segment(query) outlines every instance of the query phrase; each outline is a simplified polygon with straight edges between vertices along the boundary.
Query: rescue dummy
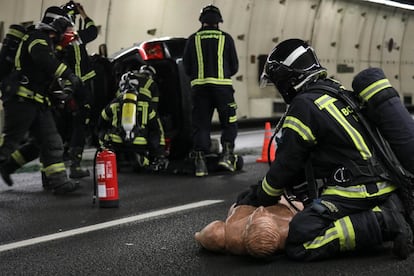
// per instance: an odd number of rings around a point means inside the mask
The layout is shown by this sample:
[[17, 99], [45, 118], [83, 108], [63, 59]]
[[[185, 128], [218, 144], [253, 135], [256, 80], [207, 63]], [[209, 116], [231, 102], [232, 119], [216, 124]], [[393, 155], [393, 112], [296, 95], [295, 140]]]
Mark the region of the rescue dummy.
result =
[[[266, 207], [261, 206], [257, 207], [246, 205], [231, 206], [229, 210], [226, 221], [217, 220], [212, 222], [206, 226], [200, 231], [195, 233], [195, 240], [204, 248], [214, 252], [229, 253], [237, 255], [249, 255], [259, 258], [269, 256], [275, 253], [283, 251], [289, 228], [289, 223], [297, 211], [284, 198], [276, 204]], [[300, 210], [304, 207], [298, 202], [294, 202], [296, 208]]]

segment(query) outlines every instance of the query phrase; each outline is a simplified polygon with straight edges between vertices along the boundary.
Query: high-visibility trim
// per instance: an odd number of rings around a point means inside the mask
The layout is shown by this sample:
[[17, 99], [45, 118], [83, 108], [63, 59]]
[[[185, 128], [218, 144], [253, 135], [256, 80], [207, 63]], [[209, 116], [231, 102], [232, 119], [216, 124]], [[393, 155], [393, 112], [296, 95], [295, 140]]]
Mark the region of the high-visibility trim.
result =
[[348, 135], [352, 140], [356, 148], [359, 152], [362, 158], [365, 160], [369, 159], [372, 155], [365, 141], [362, 136], [346, 119], [342, 112], [338, 109], [334, 103], [338, 100], [326, 94], [315, 100], [315, 104], [322, 110], [325, 109], [342, 127]]
[[138, 145], [147, 145], [147, 139], [145, 137], [141, 137], [141, 136], [139, 137], [135, 137], [133, 141], [133, 144]]
[[221, 79], [210, 77], [206, 78], [200, 79], [195, 79], [191, 81], [191, 86], [200, 85], [210, 84], [223, 85], [232, 85], [232, 80], [230, 79]]
[[357, 199], [370, 198], [379, 196], [387, 194], [397, 189], [398, 188], [394, 185], [384, 181], [382, 181], [375, 184], [377, 186], [378, 192], [374, 193], [369, 193], [367, 190], [366, 185], [363, 184], [359, 185], [345, 187], [341, 186], [328, 186], [322, 191], [322, 195], [329, 195], [340, 196], [346, 198], [352, 198]]
[[308, 250], [311, 249], [316, 249], [320, 248], [336, 239], [338, 239], [338, 231], [336, 227], [336, 226], [333, 227], [326, 230], [323, 236], [319, 236], [314, 239], [314, 240], [307, 242], [303, 244], [304, 248]]
[[64, 63], [60, 63], [60, 64], [56, 70], [54, 74], [56, 77], [60, 77], [64, 72], [66, 69], [67, 71], [67, 67]]
[[73, 44], [72, 47], [73, 45], [75, 60], [75, 75], [79, 76], [80, 77], [82, 76], [81, 65], [81, 55], [80, 46], [77, 44]]
[[218, 74], [218, 79], [224, 79], [224, 72], [223, 57], [225, 40], [225, 36], [224, 35], [220, 35], [218, 41], [218, 54], [217, 52], [218, 60], [218, 66], [217, 70]]
[[90, 27], [95, 25], [96, 24], [92, 21], [90, 21], [86, 24], [85, 29], [86, 29]]
[[16, 94], [19, 96], [29, 99], [34, 100], [39, 103], [44, 104], [46, 103], [49, 107], [51, 104], [49, 98], [42, 95], [38, 93], [36, 93], [30, 90], [23, 86], [19, 86], [18, 90]]
[[29, 45], [28, 47], [28, 51], [30, 54], [32, 47], [33, 47], [38, 44], [45, 45], [43, 46], [48, 46], [47, 42], [45, 41], [47, 40], [41, 39], [37, 39], [33, 40]]
[[111, 141], [117, 143], [123, 143], [123, 139], [118, 135], [113, 133], [109, 133], [108, 135]]
[[86, 74], [81, 77], [82, 81], [84, 81], [84, 82], [96, 76], [96, 72], [93, 70], [91, 71], [90, 72]]
[[138, 106], [142, 108], [142, 118], [141, 125], [145, 125], [147, 124], [149, 119], [148, 116], [149, 107], [149, 103], [144, 101], [138, 101]]
[[387, 88], [392, 87], [388, 79], [382, 79], [373, 83], [360, 92], [359, 95], [362, 99], [363, 101], [367, 101], [372, 97], [378, 93], [382, 90]]
[[272, 187], [267, 181], [266, 177], [264, 177], [262, 181], [262, 188], [264, 192], [270, 196], [277, 197], [283, 194], [284, 190], [285, 189], [277, 189]]
[[338, 232], [339, 243], [340, 247], [340, 251], [349, 251], [354, 250], [356, 246], [355, 235], [354, 227], [353, 226], [349, 216], [347, 216], [335, 221], [334, 222], [334, 226], [337, 228]]
[[157, 120], [158, 126], [160, 130], [160, 145], [164, 146], [166, 145], [165, 140], [164, 130], [162, 124], [161, 120], [158, 117]]
[[9, 34], [18, 38], [21, 39], [26, 35], [25, 33], [13, 28], [10, 28], [7, 34]]
[[[21, 64], [20, 59], [22, 47], [23, 43], [21, 42], [18, 47], [18, 49], [16, 53], [15, 60], [15, 66], [17, 70], [21, 70]], [[23, 36], [22, 41], [26, 41], [28, 39], [29, 35], [27, 35], [27, 34]]]
[[24, 157], [20, 151], [18, 150], [14, 151], [11, 155], [12, 159], [18, 164], [21, 166], [27, 163]]
[[230, 116], [228, 121], [229, 123], [233, 123], [237, 122], [237, 115], [233, 116]]
[[58, 173], [64, 171], [66, 171], [65, 164], [62, 162], [58, 163], [56, 163], [48, 166], [43, 169], [43, 172], [44, 170], [46, 176], [50, 176], [52, 174]]
[[139, 89], [139, 93], [143, 94], [144, 95], [150, 99], [151, 99], [151, 94], [152, 94], [150, 90], [148, 88], [142, 87]]
[[291, 129], [301, 136], [304, 141], [308, 141], [313, 143], [316, 144], [317, 142], [315, 137], [311, 129], [298, 119], [292, 116], [287, 116], [283, 124], [283, 128], [287, 128]]
[[150, 78], [146, 81], [146, 82], [144, 86], [142, 88], [149, 90], [150, 87], [154, 81]]
[[197, 58], [198, 70], [198, 79], [203, 79], [204, 77], [204, 66], [202, 49], [201, 44], [201, 35], [199, 34], [198, 33], [195, 37], [195, 45]]

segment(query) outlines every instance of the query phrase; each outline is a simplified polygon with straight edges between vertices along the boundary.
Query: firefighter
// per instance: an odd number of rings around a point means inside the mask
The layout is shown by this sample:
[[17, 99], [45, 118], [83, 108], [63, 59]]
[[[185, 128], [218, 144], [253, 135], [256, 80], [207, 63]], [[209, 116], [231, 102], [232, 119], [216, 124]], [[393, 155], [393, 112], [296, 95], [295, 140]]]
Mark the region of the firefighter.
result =
[[160, 171], [167, 168], [168, 162], [165, 156], [165, 143], [163, 127], [156, 111], [152, 91], [148, 89], [149, 84], [153, 83], [151, 78], [146, 77], [142, 74], [138, 74], [130, 71], [122, 75], [119, 85], [119, 90], [120, 94], [102, 111], [98, 125], [100, 142], [103, 147], [110, 147], [115, 151], [118, 158], [121, 154], [129, 152], [133, 154], [132, 158], [134, 169], [138, 171], [142, 169], [149, 169], [153, 171]]
[[[83, 83], [73, 94], [73, 100], [69, 106], [65, 109], [61, 109], [58, 118], [62, 119], [61, 126], [61, 134], [68, 144], [68, 155], [70, 162], [70, 170], [69, 177], [76, 179], [86, 177], [90, 175], [89, 170], [81, 168], [81, 162], [87, 135], [88, 135], [93, 97], [91, 87], [91, 83], [96, 74], [90, 61], [86, 46], [90, 42], [96, 39], [98, 32], [93, 20], [86, 14], [85, 10], [81, 4], [70, 1], [61, 7], [75, 23], [78, 13], [84, 21], [84, 28], [76, 31], [76, 39], [70, 43], [67, 47], [60, 48], [59, 54], [63, 60], [73, 71], [76, 75], [82, 79]], [[69, 127], [68, 131], [64, 126]]]
[[325, 259], [346, 251], [362, 250], [380, 245], [387, 241], [393, 241], [393, 254], [402, 259], [406, 259], [411, 251], [412, 241], [412, 232], [403, 215], [403, 206], [396, 192], [397, 187], [384, 176], [385, 169], [377, 160], [373, 145], [368, 138], [360, 122], [354, 116], [351, 108], [320, 87], [328, 86], [337, 90], [341, 88], [340, 83], [328, 78], [326, 69], [321, 66], [312, 48], [301, 39], [288, 39], [277, 45], [268, 56], [261, 79], [263, 84], [269, 81], [274, 84], [288, 106], [288, 110], [283, 122], [281, 135], [277, 150], [277, 157], [262, 180], [248, 190], [241, 193], [236, 200], [238, 205], [268, 206], [277, 203], [284, 190], [306, 183], [309, 188], [309, 195], [314, 194], [312, 201], [307, 201], [305, 208], [292, 219], [286, 243], [286, 254], [293, 259], [310, 261]]
[[233, 38], [227, 33], [220, 30], [218, 25], [223, 22], [220, 11], [216, 6], [208, 5], [202, 9], [199, 19], [202, 25], [200, 29], [189, 37], [183, 55], [183, 63], [186, 74], [190, 77], [192, 90], [193, 100], [192, 118], [193, 124], [193, 139], [195, 175], [200, 177], [208, 175], [208, 170], [206, 165], [205, 154], [209, 153], [211, 144], [210, 136], [211, 128], [211, 122], [214, 110], [217, 109], [222, 130], [221, 139], [222, 152], [218, 164], [225, 169], [234, 172], [236, 168], [235, 163], [236, 159], [234, 152], [235, 141], [237, 134], [237, 123], [236, 110], [237, 106], [234, 97], [234, 91], [231, 78], [238, 70], [238, 58]]
[[[29, 31], [20, 44], [15, 59], [15, 70], [3, 88], [4, 125], [0, 150], [0, 164], [5, 164], [13, 153], [28, 135], [34, 138], [40, 150], [40, 155], [44, 166], [45, 178], [48, 184], [46, 188], [52, 190], [56, 194], [63, 194], [74, 191], [79, 187], [79, 183], [68, 180], [63, 159], [63, 145], [62, 140], [57, 130], [50, 106], [50, 100], [47, 93], [49, 86], [55, 78], [62, 78], [70, 81], [72, 87], [76, 89], [82, 85], [82, 81], [63, 63], [59, 62], [52, 51], [62, 39], [64, 34], [72, 25], [71, 21], [59, 7], [52, 6], [47, 9], [40, 23], [36, 25], [34, 29]], [[2, 177], [5, 169], [1, 168]]]

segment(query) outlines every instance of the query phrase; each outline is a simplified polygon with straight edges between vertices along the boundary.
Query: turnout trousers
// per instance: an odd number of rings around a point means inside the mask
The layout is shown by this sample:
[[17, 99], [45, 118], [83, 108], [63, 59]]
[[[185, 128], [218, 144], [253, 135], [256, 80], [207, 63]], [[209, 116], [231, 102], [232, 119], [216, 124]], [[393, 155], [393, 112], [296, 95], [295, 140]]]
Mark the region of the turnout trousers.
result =
[[210, 150], [211, 142], [210, 138], [212, 117], [215, 109], [217, 109], [221, 128], [221, 139], [220, 141], [223, 146], [226, 143], [230, 144], [234, 149], [234, 143], [237, 136], [237, 126], [236, 111], [237, 107], [234, 98], [234, 89], [230, 86], [222, 87], [204, 86], [202, 87], [193, 88], [193, 109], [192, 113], [193, 135], [194, 150], [208, 153]]
[[383, 238], [381, 228], [374, 212], [381, 212], [379, 206], [393, 193], [388, 193], [380, 195], [364, 198], [348, 198], [337, 196], [327, 195], [323, 195], [308, 206], [302, 211], [295, 215], [290, 223], [288, 237], [286, 243], [286, 254], [292, 259], [309, 261], [325, 259], [333, 257], [343, 252], [349, 251], [373, 249], [383, 243]]

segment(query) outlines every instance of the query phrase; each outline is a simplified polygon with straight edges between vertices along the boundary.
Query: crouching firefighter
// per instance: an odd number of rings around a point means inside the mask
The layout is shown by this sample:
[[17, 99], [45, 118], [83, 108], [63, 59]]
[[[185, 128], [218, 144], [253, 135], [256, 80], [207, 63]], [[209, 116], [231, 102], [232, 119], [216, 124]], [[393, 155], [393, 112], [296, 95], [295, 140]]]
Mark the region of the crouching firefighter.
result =
[[[65, 31], [73, 25], [67, 16], [63, 13], [59, 7], [50, 7], [46, 11], [42, 21], [38, 24], [23, 37], [16, 54], [15, 61], [15, 71], [11, 73], [16, 76], [9, 81], [3, 82], [2, 94], [8, 97], [2, 97], [5, 115], [5, 124], [3, 130], [0, 148], [0, 165], [4, 165], [13, 153], [28, 135], [34, 139], [40, 150], [40, 155], [43, 163], [45, 175], [48, 184], [48, 188], [56, 194], [63, 194], [74, 191], [79, 187], [79, 183], [70, 181], [67, 177], [66, 170], [63, 160], [63, 142], [57, 131], [55, 123], [50, 107], [50, 101], [47, 94], [48, 88], [53, 80], [59, 77], [69, 80], [74, 88], [78, 87], [83, 83], [67, 66], [56, 59], [52, 51], [61, 40]], [[51, 16], [54, 20], [49, 20]]]
[[168, 164], [168, 160], [165, 156], [165, 143], [163, 127], [153, 104], [151, 92], [146, 86], [145, 78], [132, 72], [126, 72], [121, 78], [119, 83], [120, 93], [102, 112], [98, 124], [100, 144], [104, 147], [109, 147], [114, 150], [118, 158], [122, 154], [128, 154], [128, 161], [131, 161], [134, 170], [149, 169], [153, 171], [165, 170]]
[[285, 249], [287, 256], [293, 259], [309, 261], [331, 258], [347, 251], [362, 251], [382, 245], [387, 241], [393, 241], [393, 252], [399, 259], [405, 259], [409, 256], [413, 239], [411, 229], [404, 216], [404, 209], [401, 201], [397, 195], [398, 187], [387, 175], [387, 170], [380, 159], [375, 146], [361, 121], [355, 114], [354, 105], [340, 98], [342, 87], [338, 82], [328, 78], [326, 69], [322, 67], [312, 47], [301, 39], [288, 39], [279, 44], [269, 53], [261, 79], [263, 85], [269, 81], [273, 83], [289, 106], [282, 125], [281, 136], [278, 142], [277, 157], [264, 177], [258, 184], [241, 193], [236, 201], [238, 205], [268, 206], [276, 203], [286, 190], [291, 190], [305, 182], [312, 197], [306, 204], [304, 210], [295, 215], [290, 223]]

